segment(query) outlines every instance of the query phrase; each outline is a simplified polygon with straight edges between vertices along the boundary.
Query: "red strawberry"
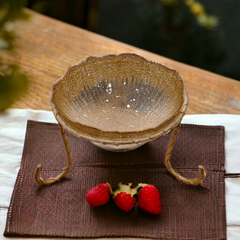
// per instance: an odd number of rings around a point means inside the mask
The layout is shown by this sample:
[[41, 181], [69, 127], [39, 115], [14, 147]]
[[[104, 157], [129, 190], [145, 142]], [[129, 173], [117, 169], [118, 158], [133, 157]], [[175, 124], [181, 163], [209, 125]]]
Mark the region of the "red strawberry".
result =
[[89, 204], [95, 207], [106, 204], [109, 200], [110, 196], [110, 190], [111, 186], [107, 183], [105, 184], [101, 184], [91, 189], [87, 194], [86, 199]]
[[119, 208], [127, 212], [131, 210], [135, 205], [136, 201], [136, 199], [133, 195], [137, 194], [137, 188], [131, 188], [131, 185], [133, 184], [130, 183], [126, 185], [120, 183], [118, 186], [118, 187], [113, 193], [113, 197], [114, 201]]
[[140, 187], [142, 187], [138, 195], [138, 207], [143, 210], [149, 213], [154, 214], [160, 214], [161, 210], [161, 202], [160, 195], [157, 189], [152, 185], [143, 184], [139, 184]]

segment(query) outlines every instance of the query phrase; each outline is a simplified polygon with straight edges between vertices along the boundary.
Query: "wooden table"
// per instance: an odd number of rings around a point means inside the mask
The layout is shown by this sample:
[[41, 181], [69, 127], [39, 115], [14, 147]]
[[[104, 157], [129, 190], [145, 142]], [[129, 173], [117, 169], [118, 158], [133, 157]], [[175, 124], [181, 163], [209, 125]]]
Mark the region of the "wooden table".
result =
[[[24, 71], [31, 76], [32, 82], [27, 96], [14, 104], [14, 108], [45, 110], [51, 110], [50, 103], [51, 88], [53, 83], [63, 74], [66, 68], [89, 56], [100, 56], [108, 54], [117, 54], [125, 52], [135, 53], [175, 69], [179, 72], [183, 80], [189, 96], [189, 105], [187, 110], [187, 114], [236, 114], [240, 115], [240, 82], [236, 81], [193, 67], [145, 51], [78, 28], [41, 15], [33, 12], [32, 13], [32, 19], [28, 22], [19, 23], [18, 30], [19, 38], [17, 41], [19, 48], [15, 57], [4, 53], [3, 56], [7, 61], [17, 60]], [[239, 218], [236, 217], [238, 212], [239, 207], [232, 204], [230, 197], [226, 201], [227, 205], [228, 219], [227, 231], [229, 239], [239, 239]], [[14, 146], [16, 151], [12, 152], [12, 146], [10, 145], [9, 160], [12, 153], [14, 157], [13, 160], [18, 162], [10, 167], [11, 170], [19, 167], [20, 160], [24, 134], [19, 139], [20, 130], [24, 129], [20, 124], [14, 130], [17, 136], [13, 135], [8, 141], [22, 143]], [[239, 189], [240, 182], [238, 177], [237, 179], [239, 169], [236, 168], [233, 177], [229, 174], [230, 178], [226, 179], [226, 189], [228, 194], [238, 197], [240, 192]], [[0, 206], [0, 226], [2, 233], [4, 230], [7, 211], [6, 206]], [[228, 133], [235, 137], [235, 143], [239, 138], [237, 134], [233, 134], [234, 130]], [[11, 176], [11, 184], [14, 182], [16, 170]], [[231, 161], [238, 157], [237, 152], [232, 158], [228, 155]], [[2, 172], [6, 171], [6, 168], [1, 168]], [[0, 143], [6, 143], [4, 138]], [[231, 220], [230, 215], [233, 215], [233, 222]], [[23, 124], [23, 117], [19, 120]], [[232, 145], [229, 152], [233, 152]], [[10, 161], [2, 161], [4, 164]], [[6, 135], [6, 131], [1, 132]], [[18, 158], [13, 154], [18, 154]], [[11, 189], [8, 185], [7, 190]], [[1, 234], [0, 239], [4, 238]], [[230, 140], [229, 134], [227, 140]], [[8, 181], [2, 181], [3, 184]], [[228, 166], [234, 165], [229, 163]]]
[[23, 71], [29, 75], [33, 79], [27, 95], [12, 106], [15, 108], [51, 110], [50, 103], [51, 88], [53, 83], [63, 74], [68, 67], [89, 56], [101, 56], [109, 54], [119, 54], [124, 52], [135, 53], [153, 61], [159, 62], [169, 67], [177, 70], [180, 74], [183, 80], [189, 96], [189, 105], [187, 110], [187, 114], [240, 114], [240, 82], [199, 69], [146, 51], [108, 38], [50, 18], [31, 11], [32, 17], [28, 22], [18, 23], [17, 32], [19, 37], [16, 43], [19, 47], [15, 56], [10, 56], [5, 53], [3, 57], [8, 61], [17, 60]]

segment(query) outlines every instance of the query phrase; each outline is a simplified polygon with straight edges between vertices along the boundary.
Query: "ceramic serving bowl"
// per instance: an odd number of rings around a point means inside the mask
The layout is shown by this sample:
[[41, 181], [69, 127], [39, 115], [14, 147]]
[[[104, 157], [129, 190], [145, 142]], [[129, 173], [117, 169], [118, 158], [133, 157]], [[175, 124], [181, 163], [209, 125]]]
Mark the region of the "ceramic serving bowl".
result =
[[172, 70], [158, 63], [153, 62], [135, 54], [122, 54], [118, 55], [109, 55], [101, 57], [90, 57], [68, 68], [65, 73], [53, 86], [52, 91], [51, 104], [55, 117], [60, 124], [68, 131], [74, 135], [89, 141], [98, 146], [111, 151], [126, 151], [134, 149], [172, 130], [176, 125], [180, 123], [185, 113], [188, 102], [187, 94], [181, 78], [176, 70]]

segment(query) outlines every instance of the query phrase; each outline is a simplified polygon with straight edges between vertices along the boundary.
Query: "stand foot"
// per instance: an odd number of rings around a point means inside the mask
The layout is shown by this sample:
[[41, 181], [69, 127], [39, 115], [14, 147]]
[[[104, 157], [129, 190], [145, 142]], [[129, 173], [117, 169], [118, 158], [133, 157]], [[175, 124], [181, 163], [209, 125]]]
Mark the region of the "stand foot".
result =
[[180, 124], [174, 128], [174, 129], [170, 140], [165, 158], [165, 164], [170, 173], [177, 179], [182, 182], [187, 183], [185, 184], [196, 185], [194, 186], [200, 185], [203, 180], [205, 179], [206, 175], [206, 173], [203, 167], [201, 166], [199, 166], [199, 177], [196, 179], [188, 179], [178, 174], [172, 167], [170, 161], [170, 157], [173, 147], [176, 137], [177, 134], [180, 126]]
[[41, 165], [40, 163], [36, 168], [35, 173], [35, 181], [37, 181], [39, 185], [39, 186], [44, 185], [49, 185], [56, 182], [61, 180], [62, 177], [66, 175], [70, 168], [72, 164], [72, 160], [71, 153], [69, 147], [68, 140], [65, 133], [65, 130], [61, 124], [59, 124], [59, 127], [61, 131], [61, 133], [64, 143], [67, 155], [67, 165], [62, 172], [58, 176], [54, 178], [50, 178], [46, 180], [44, 180], [40, 177], [40, 173]]

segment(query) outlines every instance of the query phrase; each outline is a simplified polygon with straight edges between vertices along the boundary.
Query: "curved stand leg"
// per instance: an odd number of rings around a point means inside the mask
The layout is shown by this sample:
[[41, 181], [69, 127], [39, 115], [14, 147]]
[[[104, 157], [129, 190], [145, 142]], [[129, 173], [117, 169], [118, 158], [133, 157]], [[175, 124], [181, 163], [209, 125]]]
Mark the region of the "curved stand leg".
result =
[[58, 176], [54, 178], [50, 178], [46, 180], [44, 180], [39, 176], [40, 174], [41, 164], [38, 165], [35, 171], [35, 180], [38, 182], [39, 186], [44, 185], [49, 185], [58, 181], [65, 175], [66, 175], [70, 168], [72, 164], [72, 159], [71, 154], [68, 143], [68, 140], [65, 133], [65, 130], [61, 124], [59, 124], [59, 129], [60, 127], [61, 132], [65, 147], [67, 155], [67, 165], [62, 172]]
[[197, 186], [198, 185], [203, 181], [206, 176], [206, 173], [203, 167], [201, 166], [199, 166], [199, 178], [197, 179], [189, 179], [185, 178], [180, 175], [175, 171], [173, 169], [171, 166], [170, 161], [170, 157], [173, 147], [176, 137], [177, 134], [180, 126], [180, 124], [174, 128], [174, 129], [170, 140], [165, 158], [165, 164], [170, 173], [174, 176], [180, 181], [184, 182], [184, 183]]

